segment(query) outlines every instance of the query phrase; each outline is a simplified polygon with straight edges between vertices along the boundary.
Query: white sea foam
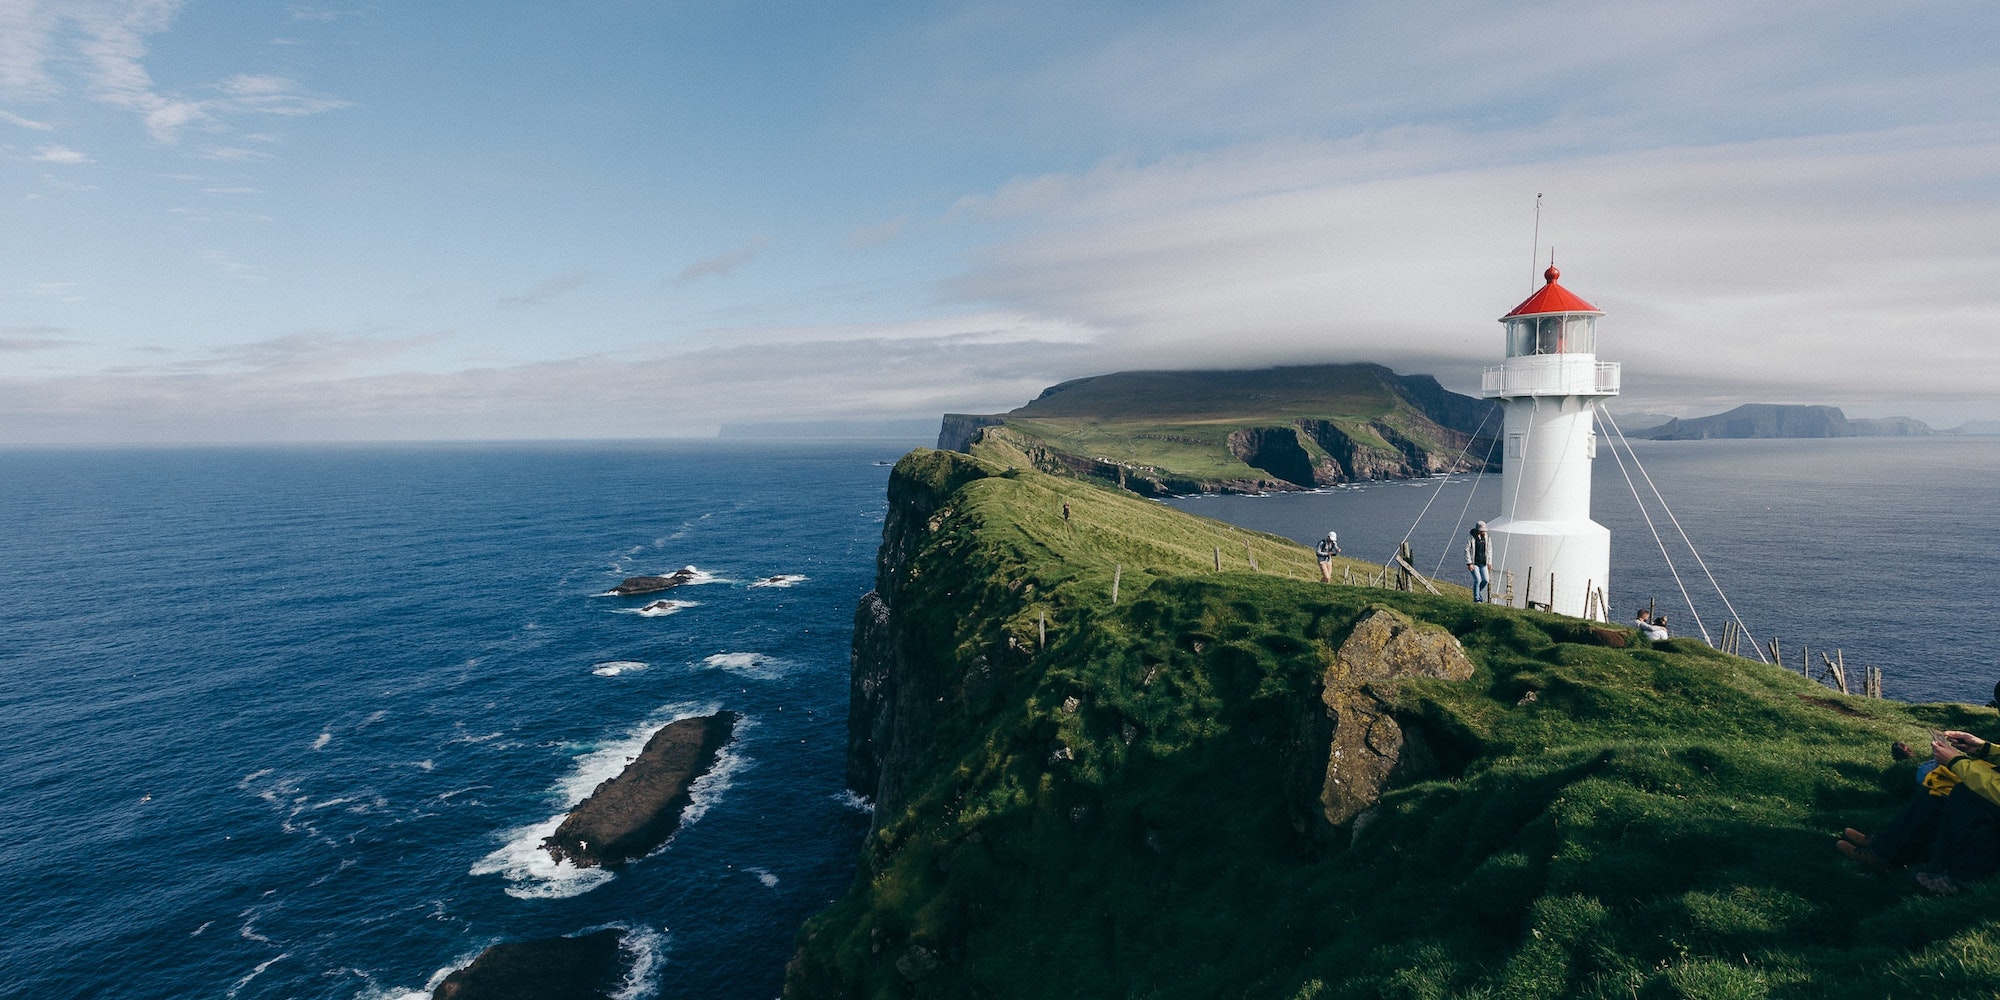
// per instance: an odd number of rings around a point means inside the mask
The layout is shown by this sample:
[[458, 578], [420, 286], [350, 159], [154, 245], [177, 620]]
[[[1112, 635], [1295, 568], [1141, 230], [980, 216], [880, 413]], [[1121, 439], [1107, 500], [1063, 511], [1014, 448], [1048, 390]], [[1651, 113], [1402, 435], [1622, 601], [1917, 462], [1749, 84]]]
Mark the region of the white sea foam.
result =
[[226, 996], [233, 998], [247, 985], [274, 964], [283, 959], [289, 957], [290, 952], [285, 952], [266, 960], [255, 966], [252, 971], [237, 981], [232, 988], [227, 991]]
[[417, 989], [375, 985], [371, 977], [361, 970], [354, 970], [371, 984], [356, 996], [354, 1000], [431, 1000], [435, 990], [452, 972], [471, 964], [483, 950], [483, 947], [461, 956], [454, 964], [439, 969], [433, 973], [424, 987]]
[[872, 800], [849, 789], [844, 789], [833, 796], [834, 800], [846, 807], [856, 811], [870, 814], [874, 813], [875, 805]]
[[788, 588], [811, 579], [807, 576], [802, 574], [780, 574], [751, 582], [748, 586], [752, 588], [774, 587], [781, 588]]
[[[733, 784], [734, 777], [750, 765], [749, 759], [736, 752], [737, 742], [733, 740], [718, 753], [712, 768], [689, 786], [690, 802], [681, 817], [680, 829], [684, 830], [699, 820], [722, 796]], [[738, 720], [735, 735], [738, 739], [755, 724], [746, 717]], [[659, 850], [672, 843], [671, 837]]]
[[642, 607], [634, 609], [621, 609], [616, 613], [633, 614], [648, 617], [655, 617], [675, 614], [687, 608], [699, 606], [699, 602], [671, 599], [663, 599], [654, 601]]
[[593, 665], [592, 672], [595, 676], [612, 677], [622, 674], [646, 670], [649, 665], [641, 661], [621, 660], [601, 662]]
[[748, 873], [756, 877], [761, 884], [768, 888], [775, 888], [779, 883], [779, 877], [765, 868], [752, 866], [743, 869]]
[[313, 744], [312, 749], [317, 750], [323, 749], [332, 739], [332, 734], [328, 731], [323, 731], [318, 737]]
[[629, 966], [619, 989], [613, 993], [613, 1000], [640, 1000], [657, 995], [659, 970], [664, 965], [670, 944], [670, 936], [664, 929], [658, 930], [649, 927], [618, 924], [614, 925], [627, 932], [620, 947], [629, 957]]
[[[502, 832], [502, 846], [476, 862], [469, 872], [475, 875], [498, 874], [509, 882], [504, 892], [517, 898], [566, 898], [587, 892], [613, 879], [613, 873], [603, 868], [582, 868], [570, 862], [556, 862], [542, 846], [568, 813], [603, 782], [619, 774], [660, 727], [679, 719], [707, 715], [719, 711], [720, 705], [682, 703], [663, 707], [645, 721], [576, 758], [572, 771], [560, 778], [550, 797], [560, 803], [560, 811], [548, 819]], [[727, 774], [736, 768], [725, 764], [733, 758], [725, 751], [710, 772], [690, 787], [691, 802], [681, 819], [683, 828], [697, 819], [727, 782]]]
[[790, 664], [784, 660], [759, 653], [738, 652], [712, 654], [701, 661], [701, 665], [713, 669], [724, 670], [741, 675], [761, 679], [769, 679], [781, 676]]
[[581, 894], [609, 881], [615, 876], [604, 868], [581, 868], [568, 861], [557, 862], [542, 847], [543, 841], [555, 831], [565, 816], [560, 814], [545, 821], [506, 831], [500, 835], [506, 841], [502, 847], [481, 859], [470, 868], [471, 875], [499, 874], [509, 882], [504, 890], [508, 896], [524, 899], [565, 898]]

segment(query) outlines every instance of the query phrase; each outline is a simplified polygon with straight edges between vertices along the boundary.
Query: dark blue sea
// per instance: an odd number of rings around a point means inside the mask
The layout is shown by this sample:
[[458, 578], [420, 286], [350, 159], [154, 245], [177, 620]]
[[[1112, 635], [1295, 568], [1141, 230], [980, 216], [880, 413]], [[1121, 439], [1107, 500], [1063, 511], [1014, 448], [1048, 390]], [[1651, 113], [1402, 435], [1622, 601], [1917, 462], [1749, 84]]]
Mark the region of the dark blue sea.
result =
[[[918, 441], [808, 446], [734, 443], [0, 451], [0, 872], [0, 996], [29, 998], [386, 998], [418, 995], [491, 943], [622, 926], [639, 965], [627, 996], [776, 997], [798, 925], [845, 889], [869, 815], [842, 782], [851, 613], [872, 580], [890, 462]], [[535, 846], [559, 818], [669, 720], [726, 708], [744, 714], [736, 739], [666, 848], [614, 874], [554, 868]], [[623, 577], [690, 566], [706, 581], [638, 599], [603, 596]], [[676, 600], [668, 613], [637, 613], [656, 599]]]
[[[0, 451], [0, 871], [0, 997], [396, 998], [420, 994], [491, 943], [622, 926], [638, 960], [628, 997], [773, 998], [798, 925], [845, 889], [869, 814], [842, 784], [851, 613], [871, 583], [889, 462], [916, 443], [816, 444], [730, 443]], [[1984, 606], [2000, 491], [2000, 439], [1640, 443], [1638, 455], [1756, 638], [1843, 648], [1849, 663], [1881, 666], [1892, 698], [1986, 700], [1999, 673], [2000, 619]], [[744, 713], [739, 736], [667, 847], [610, 876], [554, 868], [534, 847], [562, 815], [668, 720], [722, 709]], [[1185, 508], [1307, 540], [1335, 526], [1352, 556], [1385, 558], [1413, 523], [1421, 563], [1453, 578], [1466, 520], [1497, 510], [1497, 477], [1452, 479], [1302, 495], [1177, 500]], [[1596, 511], [1613, 532], [1615, 609], [1655, 600], [1679, 626], [1688, 615], [1614, 464], [1599, 458]], [[622, 577], [690, 566], [706, 581], [641, 599], [603, 596]], [[1713, 591], [1696, 606], [1719, 635]]]
[[[1622, 468], [1603, 441], [1593, 468], [1593, 518], [1612, 531], [1611, 618], [1622, 623], [1643, 605], [1667, 617], [1675, 634], [1723, 640], [1723, 622], [1738, 616], [1747, 631], [1742, 656], [1775, 637], [1789, 667], [1808, 649], [1815, 677], [1824, 671], [1818, 651], [1839, 652], [1857, 692], [1862, 666], [1882, 670], [1885, 696], [1907, 701], [1952, 700], [1985, 704], [2000, 681], [2000, 574], [1995, 557], [2000, 535], [2000, 437], [1634, 442]], [[1309, 543], [1337, 529], [1346, 555], [1386, 562], [1407, 532], [1422, 570], [1465, 585], [1463, 546], [1472, 521], [1494, 517], [1500, 508], [1500, 476], [1496, 473], [1258, 497], [1199, 497], [1170, 501], [1183, 509]]]

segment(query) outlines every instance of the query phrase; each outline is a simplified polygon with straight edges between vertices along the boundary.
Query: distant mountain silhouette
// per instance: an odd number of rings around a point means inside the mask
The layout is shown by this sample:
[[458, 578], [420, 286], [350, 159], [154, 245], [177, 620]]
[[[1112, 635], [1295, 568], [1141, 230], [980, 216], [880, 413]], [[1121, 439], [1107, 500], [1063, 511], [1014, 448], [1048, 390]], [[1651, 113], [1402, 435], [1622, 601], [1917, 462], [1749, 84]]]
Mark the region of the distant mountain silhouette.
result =
[[1702, 417], [1671, 420], [1664, 424], [1632, 435], [1643, 439], [1660, 440], [1681, 440], [1767, 438], [1803, 438], [1929, 436], [1937, 432], [1923, 422], [1907, 417], [1866, 418], [1848, 419], [1838, 406], [1752, 403], [1743, 405], [1724, 413]]

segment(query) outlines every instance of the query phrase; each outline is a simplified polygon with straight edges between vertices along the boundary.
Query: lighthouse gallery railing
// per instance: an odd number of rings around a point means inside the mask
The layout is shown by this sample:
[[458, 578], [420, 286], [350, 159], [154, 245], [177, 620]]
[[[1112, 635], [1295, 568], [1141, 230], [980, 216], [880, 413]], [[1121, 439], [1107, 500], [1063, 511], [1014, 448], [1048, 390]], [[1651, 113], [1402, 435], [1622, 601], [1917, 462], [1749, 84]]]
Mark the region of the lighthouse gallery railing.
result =
[[1487, 398], [1532, 395], [1616, 395], [1620, 389], [1620, 364], [1571, 355], [1544, 355], [1510, 359], [1506, 364], [1484, 368], [1482, 376], [1482, 396]]

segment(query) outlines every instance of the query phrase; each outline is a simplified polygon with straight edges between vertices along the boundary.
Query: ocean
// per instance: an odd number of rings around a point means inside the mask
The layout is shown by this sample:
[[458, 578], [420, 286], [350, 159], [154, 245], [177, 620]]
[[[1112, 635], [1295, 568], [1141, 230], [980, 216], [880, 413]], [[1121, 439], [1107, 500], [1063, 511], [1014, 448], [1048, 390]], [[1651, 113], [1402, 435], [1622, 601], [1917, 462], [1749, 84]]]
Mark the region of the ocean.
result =
[[[846, 889], [869, 813], [842, 783], [851, 620], [856, 600], [872, 586], [888, 467], [916, 441], [816, 446], [740, 443], [0, 451], [0, 777], [0, 920], [0, 994], [9, 997], [393, 998], [419, 995], [491, 943], [623, 926], [639, 967], [625, 996], [776, 997], [798, 925]], [[666, 848], [615, 873], [555, 869], [535, 846], [561, 816], [671, 719], [727, 708], [744, 714], [737, 737]], [[622, 577], [695, 566], [704, 582], [634, 599], [604, 596]], [[669, 613], [637, 613], [658, 598], [677, 601]]]
[[[1806, 649], [1816, 676], [1823, 671], [1818, 651], [1839, 652], [1857, 693], [1862, 666], [1882, 670], [1885, 696], [1907, 701], [1950, 700], [1986, 704], [2000, 679], [2000, 618], [1984, 605], [1995, 572], [1987, 546], [2000, 538], [2000, 436], [1635, 442], [1623, 469], [1602, 442], [1593, 468], [1592, 517], [1612, 531], [1611, 619], [1623, 623], [1642, 605], [1667, 616], [1675, 634], [1721, 640], [1732, 607], [1747, 631], [1741, 654], [1776, 637], [1786, 664], [1796, 670]], [[1494, 516], [1500, 508], [1500, 476], [1489, 473], [1268, 496], [1191, 497], [1169, 501], [1181, 509], [1309, 543], [1338, 530], [1345, 555], [1383, 563], [1408, 532], [1421, 571], [1466, 585], [1463, 547], [1473, 521]]]
[[[774, 998], [799, 924], [846, 889], [869, 812], [843, 785], [849, 637], [855, 601], [872, 586], [889, 463], [918, 441], [854, 443], [719, 442], [0, 451], [0, 735], [1, 997], [401, 998], [419, 995], [494, 942], [625, 927], [637, 966], [624, 997]], [[1756, 638], [1844, 650], [1848, 664], [1881, 666], [1892, 698], [1985, 701], [1999, 676], [2000, 620], [1983, 609], [1984, 544], [1999, 531], [2000, 438], [1639, 443], [1637, 453]], [[613, 874], [555, 869], [535, 847], [561, 816], [668, 720], [722, 709], [744, 713], [738, 737], [665, 848]], [[1428, 506], [1412, 538], [1422, 566], [1458, 580], [1464, 523], [1497, 510], [1497, 477], [1460, 477], [1304, 494], [1176, 500], [1177, 506], [1307, 541], [1337, 527], [1349, 555], [1383, 559]], [[1613, 610], [1654, 600], [1679, 625], [1692, 625], [1612, 462], [1597, 462], [1597, 518], [1613, 530]], [[702, 582], [641, 598], [605, 596], [622, 577], [689, 567]], [[1703, 620], [1719, 635], [1720, 613], [1696, 593]]]

